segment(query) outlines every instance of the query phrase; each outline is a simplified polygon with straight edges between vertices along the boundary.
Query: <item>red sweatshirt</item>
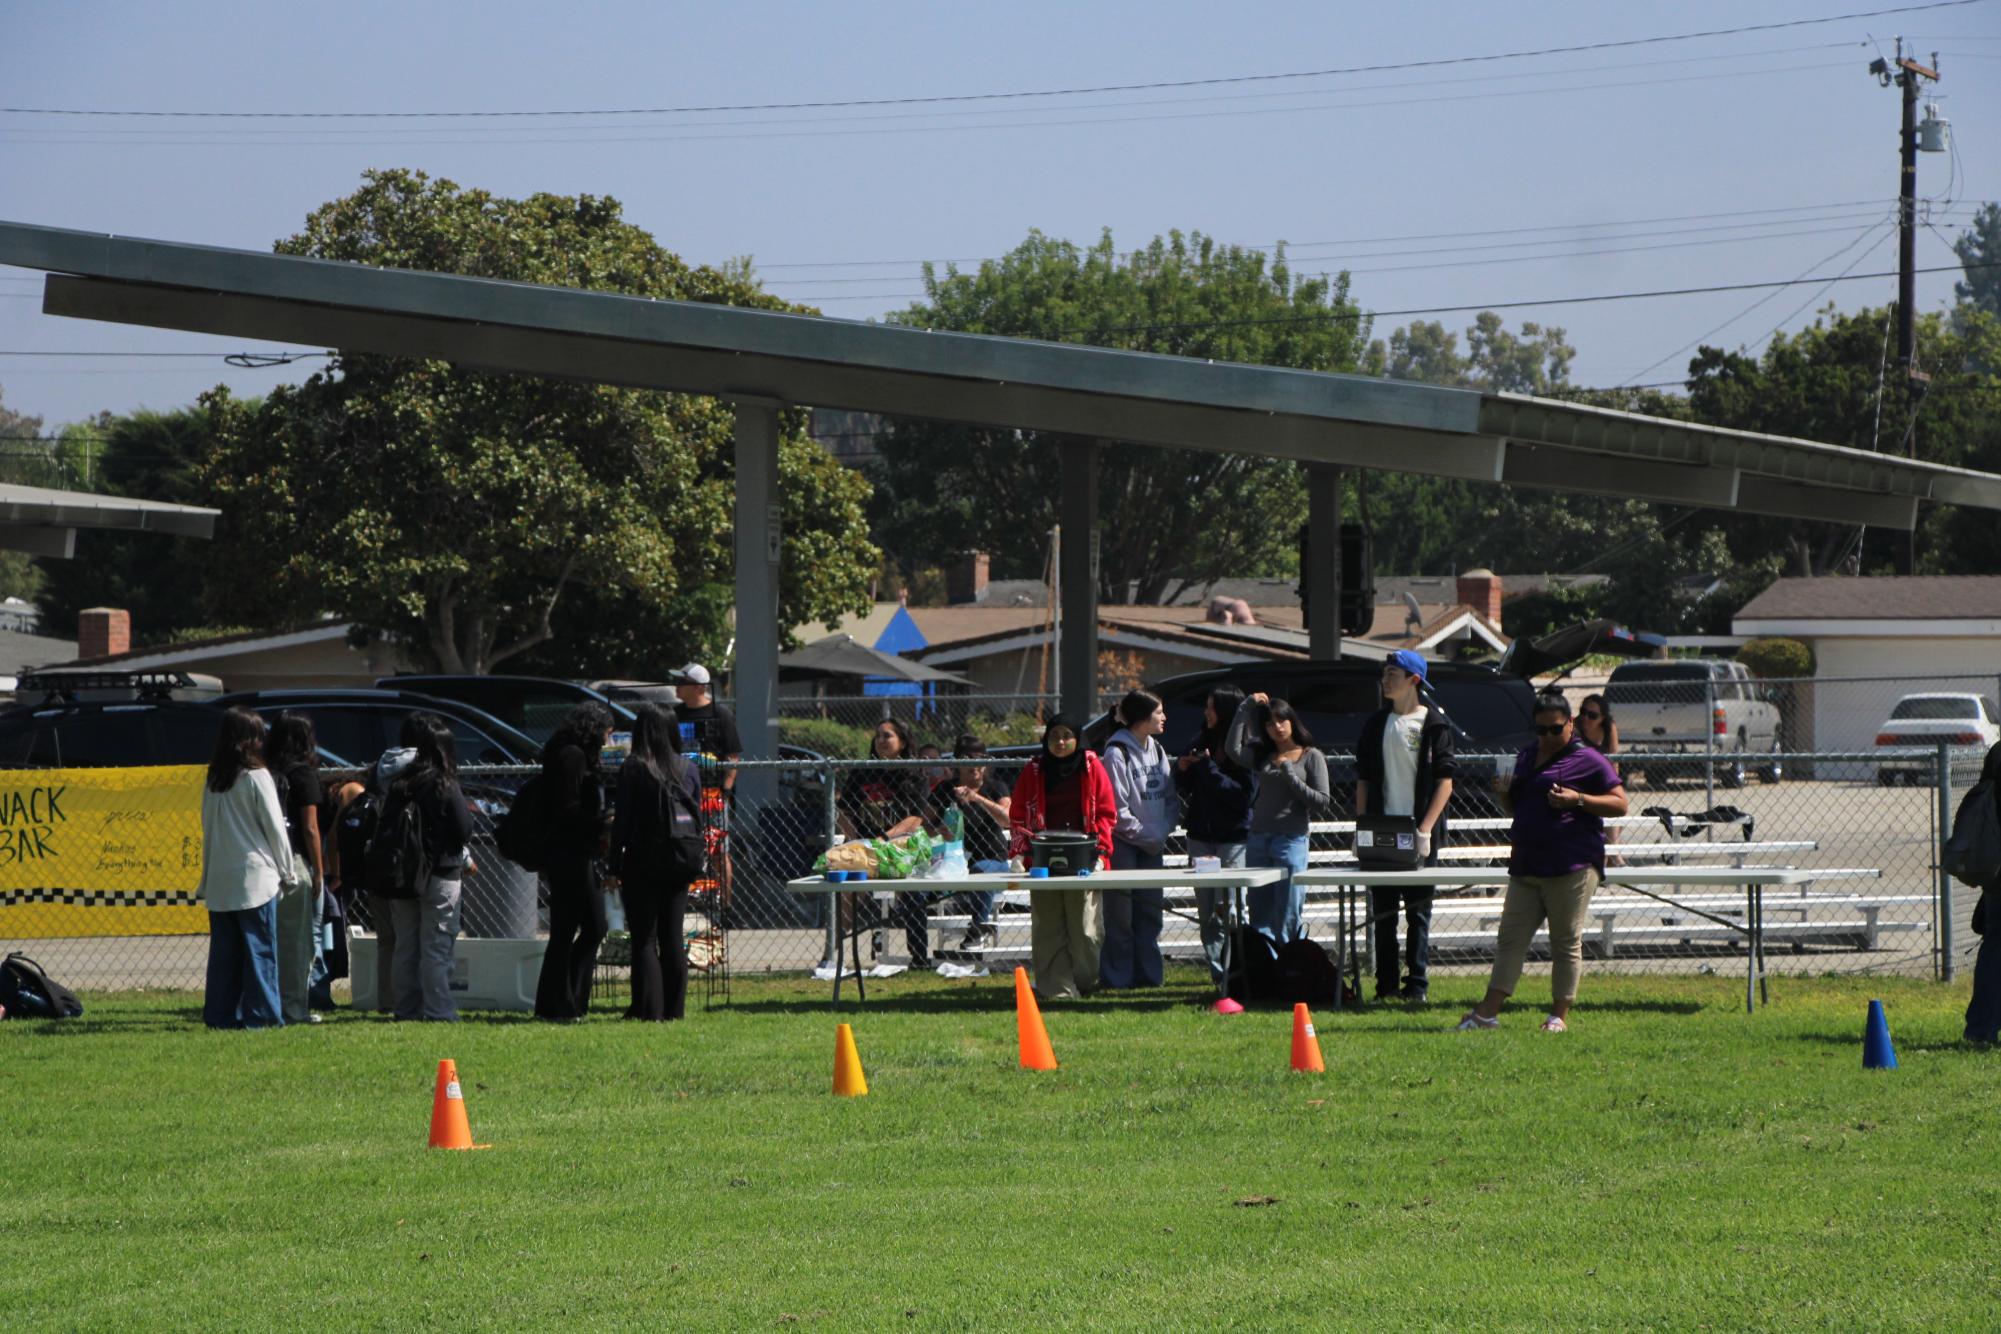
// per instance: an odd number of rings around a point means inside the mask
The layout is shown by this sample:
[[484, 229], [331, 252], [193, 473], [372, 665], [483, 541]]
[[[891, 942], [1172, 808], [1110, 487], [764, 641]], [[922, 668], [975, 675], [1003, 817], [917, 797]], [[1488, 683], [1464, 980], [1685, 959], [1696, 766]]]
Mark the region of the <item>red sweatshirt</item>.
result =
[[1081, 805], [1080, 831], [1094, 834], [1104, 857], [1110, 857], [1116, 813], [1114, 793], [1106, 770], [1096, 754], [1086, 750], [1081, 774], [1071, 781], [1069, 793], [1052, 794], [1046, 787], [1042, 756], [1025, 766], [1012, 789], [1010, 808], [1010, 857], [1028, 858], [1031, 834], [1049, 827], [1049, 808]]

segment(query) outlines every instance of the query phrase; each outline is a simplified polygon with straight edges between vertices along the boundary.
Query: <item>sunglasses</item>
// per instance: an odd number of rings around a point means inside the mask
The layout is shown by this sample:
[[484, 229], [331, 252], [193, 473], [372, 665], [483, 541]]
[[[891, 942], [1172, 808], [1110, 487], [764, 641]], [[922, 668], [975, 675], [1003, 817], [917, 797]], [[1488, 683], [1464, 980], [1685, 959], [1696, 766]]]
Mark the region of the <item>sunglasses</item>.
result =
[[1588, 710], [1580, 712], [1579, 717], [1583, 719], [1596, 721], [1604, 717], [1601, 712]]
[[1536, 725], [1533, 730], [1537, 735], [1551, 737], [1559, 736], [1566, 730], [1568, 723], [1552, 725]]

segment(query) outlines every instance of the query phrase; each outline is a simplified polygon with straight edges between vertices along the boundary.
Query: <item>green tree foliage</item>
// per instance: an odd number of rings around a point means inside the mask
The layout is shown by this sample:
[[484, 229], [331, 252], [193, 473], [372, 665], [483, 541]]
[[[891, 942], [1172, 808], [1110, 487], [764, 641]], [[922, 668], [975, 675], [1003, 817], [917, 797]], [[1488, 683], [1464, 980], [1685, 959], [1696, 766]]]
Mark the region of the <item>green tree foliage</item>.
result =
[[1793, 679], [1813, 676], [1814, 660], [1811, 649], [1804, 642], [1788, 638], [1775, 637], [1754, 639], [1742, 645], [1734, 656], [1756, 677], [1775, 679]]
[[1955, 284], [1955, 297], [1958, 302], [1993, 317], [2001, 318], [2001, 206], [1989, 201], [1980, 208], [1967, 228], [1952, 244], [1965, 272], [1965, 279]]
[[[1088, 248], [1033, 232], [1015, 251], [972, 272], [925, 272], [926, 298], [891, 318], [911, 326], [1048, 339], [1225, 361], [1336, 371], [1355, 368], [1365, 332], [1342, 280], [1298, 280], [1282, 257], [1220, 244], [1200, 234], [1168, 233], [1137, 252], [1119, 254], [1108, 231]], [[1297, 519], [1304, 511], [1304, 480], [1291, 462], [1111, 443], [1100, 459], [1100, 596], [1109, 601], [1163, 602], [1188, 586], [1222, 576], [1276, 573], [1292, 567]], [[1057, 520], [1059, 445], [1045, 434], [901, 421], [881, 440], [872, 513], [876, 534], [906, 571], [943, 563], [974, 548], [992, 553], [998, 577], [1037, 577], [1045, 567], [1048, 532]]]
[[[732, 409], [713, 399], [467, 370], [437, 361], [341, 354], [326, 371], [253, 405], [218, 389], [206, 397], [220, 447], [203, 474], [226, 507], [224, 540], [248, 571], [241, 618], [276, 623], [330, 610], [371, 633], [401, 636], [446, 671], [486, 672], [502, 664], [590, 674], [657, 674], [671, 657], [720, 648], [732, 594]], [[303, 232], [277, 244], [279, 253], [718, 304], [789, 310], [741, 271], [689, 266], [623, 218], [617, 201], [589, 196], [509, 199], [404, 170], [368, 172], [361, 190], [313, 211]], [[862, 526], [868, 486], [806, 441], [804, 413], [786, 413], [779, 454], [785, 530], [780, 614], [786, 625], [862, 610], [876, 557]]]
[[[174, 639], [206, 624], [235, 621], [232, 592], [240, 581], [241, 567], [210, 542], [155, 533], [84, 530], [78, 532], [75, 559], [41, 561], [47, 584], [42, 606], [49, 627], [74, 628], [78, 611], [95, 606], [123, 607], [131, 613], [136, 642], [151, 644]], [[207, 412], [198, 408], [162, 412], [142, 411], [123, 417], [102, 416], [89, 427], [95, 450], [89, 484], [92, 491], [180, 504], [211, 504], [200, 476], [203, 461], [214, 446]]]

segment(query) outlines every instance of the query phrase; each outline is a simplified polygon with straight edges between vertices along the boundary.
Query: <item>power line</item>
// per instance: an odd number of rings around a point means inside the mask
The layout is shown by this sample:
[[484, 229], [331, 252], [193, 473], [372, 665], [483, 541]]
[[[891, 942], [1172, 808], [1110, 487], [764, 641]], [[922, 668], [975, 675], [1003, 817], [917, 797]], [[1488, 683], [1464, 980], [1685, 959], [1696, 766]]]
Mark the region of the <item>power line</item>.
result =
[[1458, 66], [1646, 46], [1791, 29], [1900, 14], [1964, 8], [1987, 0], [1935, 0], [1929, 3], [1719, 29], [1467, 56], [1337, 67], [1306, 71], [969, 94], [611, 109], [393, 112], [383, 111], [314, 112], [143, 110], [0, 107], [0, 114], [45, 115], [110, 118], [249, 119], [321, 120], [399, 119], [575, 118], [626, 115], [671, 115], [726, 112], [833, 109], [851, 107], [952, 104], [1261, 83]]

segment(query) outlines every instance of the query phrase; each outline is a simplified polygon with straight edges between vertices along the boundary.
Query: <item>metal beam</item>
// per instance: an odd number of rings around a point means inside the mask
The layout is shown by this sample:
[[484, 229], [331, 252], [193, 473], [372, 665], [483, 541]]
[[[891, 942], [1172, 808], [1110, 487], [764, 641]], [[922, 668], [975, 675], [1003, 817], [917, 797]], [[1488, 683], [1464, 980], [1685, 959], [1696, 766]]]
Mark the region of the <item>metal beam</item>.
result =
[[0, 522], [40, 527], [62, 527], [153, 532], [202, 538], [212, 538], [219, 511], [210, 508], [20, 485], [0, 484]]
[[1342, 470], [1311, 466], [1306, 473], [1308, 499], [1306, 568], [1301, 571], [1302, 584], [1313, 612], [1308, 627], [1309, 656], [1315, 661], [1336, 662], [1341, 656], [1340, 591], [1342, 578], [1340, 542]]
[[1061, 707], [1083, 726], [1097, 714], [1097, 611], [1099, 551], [1097, 516], [1099, 444], [1094, 440], [1065, 441], [1062, 448], [1059, 511], [1062, 533], [1058, 578], [1060, 655], [1059, 690]]
[[779, 642], [778, 613], [781, 529], [776, 490], [778, 471], [778, 405], [766, 400], [739, 398], [735, 410], [735, 514], [736, 634], [732, 686], [744, 756], [758, 760], [777, 757], [776, 692]]
[[1871, 494], [1789, 483], [1747, 474], [1741, 478], [1737, 508], [1745, 512], [1783, 517], [1863, 525], [1909, 531], [1915, 527], [1918, 502], [1915, 497]]
[[5, 523], [0, 525], [0, 549], [22, 552], [36, 556], [63, 559], [74, 559], [77, 529], [69, 527]]
[[1502, 480], [1511, 485], [1594, 493], [1716, 508], [1734, 508], [1737, 502], [1739, 475], [1737, 469], [1704, 467], [1631, 458], [1619, 458], [1572, 450], [1540, 448], [1514, 440], [1508, 446]]

